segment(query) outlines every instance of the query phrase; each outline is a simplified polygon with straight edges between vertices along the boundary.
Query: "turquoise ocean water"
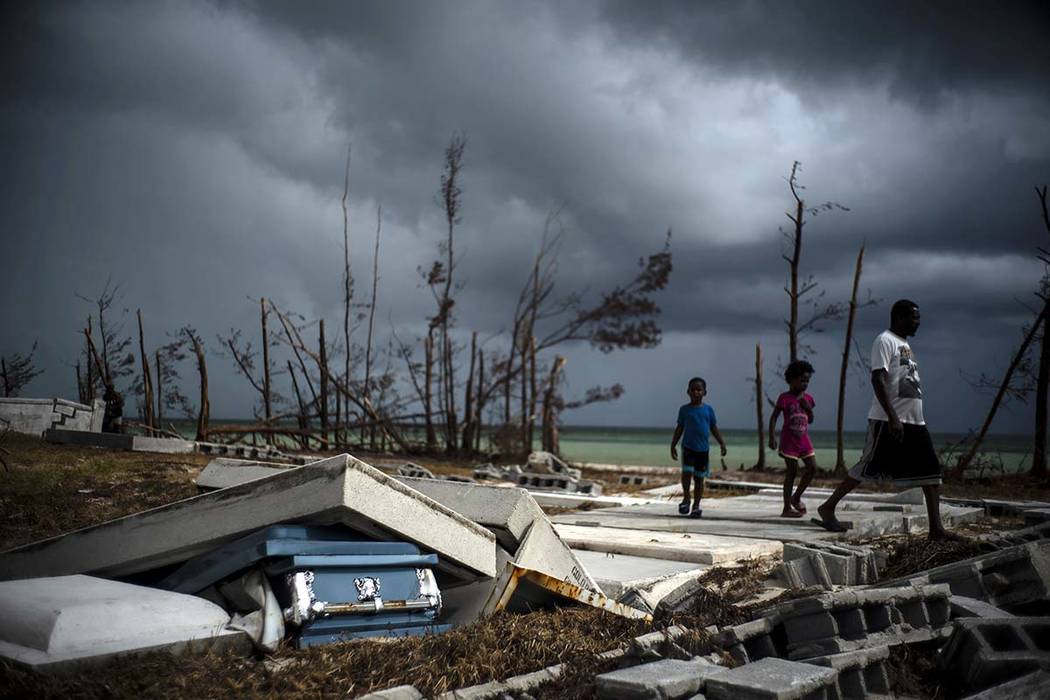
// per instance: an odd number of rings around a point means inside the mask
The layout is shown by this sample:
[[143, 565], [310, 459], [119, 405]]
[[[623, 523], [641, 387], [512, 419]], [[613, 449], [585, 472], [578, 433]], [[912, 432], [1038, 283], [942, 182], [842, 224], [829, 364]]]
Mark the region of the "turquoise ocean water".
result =
[[[672, 430], [659, 428], [574, 426], [563, 426], [560, 430], [562, 454], [570, 461], [621, 465], [676, 466], [668, 453]], [[1020, 435], [990, 435], [985, 439], [982, 451], [984, 461], [991, 465], [989, 475], [1001, 469], [1007, 473], [1022, 470], [1030, 466], [1031, 437]], [[758, 455], [758, 435], [754, 430], [722, 429], [728, 448], [725, 464], [730, 469], [749, 468], [756, 463]], [[836, 437], [834, 431], [811, 431], [810, 435], [815, 447], [818, 464], [826, 468], [834, 467], [836, 459]], [[850, 467], [859, 459], [865, 436], [859, 432], [845, 432], [844, 437], [844, 460]], [[946, 465], [953, 461], [945, 451], [963, 439], [963, 434], [933, 434], [934, 445], [945, 457]], [[176, 428], [187, 437], [193, 437], [194, 423], [175, 421]], [[766, 466], [782, 466], [782, 458], [766, 448]], [[713, 441], [712, 465], [718, 470], [717, 446]], [[249, 421], [213, 420], [213, 425], [243, 423]], [[539, 449], [538, 436], [535, 447]]]
[[[632, 465], [675, 466], [670, 456], [669, 448], [672, 431], [666, 429], [569, 426], [561, 429], [561, 446], [563, 454], [571, 461]], [[982, 453], [987, 460], [1009, 472], [1024, 469], [1030, 461], [1031, 438], [1026, 436], [992, 435], [985, 439]], [[722, 429], [727, 445], [726, 466], [731, 469], [749, 468], [756, 463], [758, 456], [758, 436], [756, 431]], [[815, 447], [818, 464], [823, 467], [834, 467], [836, 459], [836, 434], [832, 431], [811, 431], [810, 435]], [[845, 432], [844, 437], [844, 458], [849, 467], [858, 460], [863, 447], [865, 434], [857, 432]], [[963, 435], [933, 434], [934, 445], [939, 451], [946, 450], [963, 439]], [[766, 447], [766, 466], [782, 465], [784, 460]], [[717, 468], [717, 445], [712, 439], [712, 464]]]

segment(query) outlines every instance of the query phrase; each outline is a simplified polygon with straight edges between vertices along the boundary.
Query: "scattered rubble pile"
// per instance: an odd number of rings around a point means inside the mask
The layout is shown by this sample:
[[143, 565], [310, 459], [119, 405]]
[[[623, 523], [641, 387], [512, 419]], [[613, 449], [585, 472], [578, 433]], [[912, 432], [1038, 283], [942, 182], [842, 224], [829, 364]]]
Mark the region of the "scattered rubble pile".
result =
[[[852, 541], [791, 519], [778, 519], [779, 497], [756, 486], [752, 495], [711, 500], [702, 519], [676, 519], [672, 503], [655, 498], [628, 498], [613, 507], [547, 516], [529, 490], [484, 482], [546, 478], [581, 488], [581, 473], [546, 453], [534, 453], [524, 469], [478, 466], [473, 478], [441, 479], [420, 465], [403, 464], [391, 476], [346, 454], [302, 466], [216, 457], [198, 477], [201, 495], [0, 553], [0, 659], [21, 669], [69, 675], [103, 663], [129, 670], [129, 653], [207, 651], [196, 666], [216, 695], [220, 669], [244, 666], [232, 694], [319, 695], [373, 692], [371, 698], [621, 698], [798, 699], [892, 697], [901, 693], [896, 670], [911, 650], [931, 664], [927, 677], [945, 697], [1050, 697], [1050, 523], [1035, 516], [1031, 527], [974, 540], [914, 546], [925, 516], [907, 492], [889, 502], [871, 494], [843, 503], [856, 532], [884, 540]], [[945, 523], [967, 522], [982, 516], [982, 505], [945, 505]], [[0, 664], [0, 680], [33, 686], [25, 673]], [[56, 679], [36, 685], [59, 697], [74, 690]], [[106, 684], [83, 675], [85, 695], [105, 695]], [[139, 678], [120, 686], [126, 695], [152, 694]], [[364, 640], [385, 638], [382, 654]], [[253, 651], [268, 660], [254, 664], [244, 658]], [[310, 665], [327, 658], [324, 673]], [[1027, 502], [1017, 513], [1040, 510]]]

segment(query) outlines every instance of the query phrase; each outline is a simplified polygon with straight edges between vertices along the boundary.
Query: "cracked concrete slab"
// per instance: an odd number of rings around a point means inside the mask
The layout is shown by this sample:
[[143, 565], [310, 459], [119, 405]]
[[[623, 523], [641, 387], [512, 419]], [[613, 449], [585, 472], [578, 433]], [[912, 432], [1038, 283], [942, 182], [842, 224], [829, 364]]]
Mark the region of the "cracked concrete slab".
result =
[[279, 523], [314, 525], [342, 525], [374, 539], [408, 541], [440, 556], [439, 568], [453, 578], [466, 581], [495, 576], [495, 536], [483, 527], [349, 455], [341, 455], [263, 479], [223, 489], [10, 550], [0, 555], [0, 580], [84, 573], [114, 577], [126, 576], [186, 560], [263, 527]]

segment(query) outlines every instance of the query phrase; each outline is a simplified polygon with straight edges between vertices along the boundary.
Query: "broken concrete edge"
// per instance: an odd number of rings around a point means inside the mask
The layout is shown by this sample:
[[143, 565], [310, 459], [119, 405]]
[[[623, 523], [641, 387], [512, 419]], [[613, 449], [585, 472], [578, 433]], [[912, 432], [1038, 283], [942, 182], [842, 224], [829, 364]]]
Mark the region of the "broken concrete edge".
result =
[[[441, 555], [441, 568], [460, 578], [495, 577], [495, 536], [485, 528], [351, 456], [344, 454], [253, 482], [205, 494], [26, 545], [0, 554], [0, 580], [79, 573], [109, 576], [123, 576], [182, 561], [261, 528], [283, 522], [298, 522], [321, 525], [342, 524], [378, 539], [402, 538]], [[412, 518], [406, 517], [404, 510], [414, 500], [425, 506]], [[457, 533], [451, 542], [438, 541], [442, 530], [452, 527]], [[205, 527], [202, 519], [212, 513], [223, 527]], [[395, 509], [389, 502], [392, 492], [400, 502]], [[156, 540], [163, 535], [168, 545], [163, 550]]]
[[565, 664], [557, 664], [540, 670], [508, 678], [501, 681], [494, 681], [451, 691], [435, 696], [434, 700], [490, 700], [494, 698], [499, 698], [505, 694], [524, 693], [534, 689], [547, 682], [555, 680], [561, 676], [565, 669]]
[[506, 579], [507, 583], [501, 587], [498, 582], [483, 613], [486, 615], [503, 610], [509, 605], [521, 581], [527, 581], [539, 587], [556, 598], [574, 602], [603, 610], [622, 617], [652, 622], [653, 618], [651, 614], [622, 604], [610, 599], [599, 592], [587, 590], [566, 581], [560, 580], [540, 572], [520, 567], [511, 562], [507, 566], [501, 577]]
[[55, 674], [66, 674], [106, 665], [119, 658], [124, 658], [157, 652], [164, 652], [174, 655], [213, 653], [231, 651], [247, 656], [251, 653], [254, 647], [250, 636], [241, 630], [227, 629], [214, 636], [171, 642], [166, 642], [118, 652], [104, 652], [91, 656], [76, 658], [62, 658], [51, 660], [36, 658], [20, 657], [16, 651], [17, 647], [0, 640], [0, 657], [14, 665], [34, 671]]
[[313, 458], [288, 454], [270, 447], [260, 447], [236, 443], [230, 444], [172, 438], [162, 438], [131, 434], [103, 433], [95, 431], [49, 428], [43, 431], [43, 440], [55, 444], [71, 444], [129, 451], [136, 451], [166, 454], [189, 454], [194, 453], [241, 457], [252, 459], [264, 458], [277, 460], [301, 466], [310, 462]]

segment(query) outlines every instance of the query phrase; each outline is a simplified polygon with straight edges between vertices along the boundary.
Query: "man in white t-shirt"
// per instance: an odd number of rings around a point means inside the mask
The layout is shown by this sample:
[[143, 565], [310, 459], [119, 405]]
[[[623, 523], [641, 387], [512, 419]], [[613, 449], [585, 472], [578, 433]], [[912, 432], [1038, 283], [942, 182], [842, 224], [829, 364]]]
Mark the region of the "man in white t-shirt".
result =
[[874, 341], [871, 358], [871, 381], [874, 393], [864, 451], [860, 459], [830, 497], [818, 508], [819, 518], [813, 518], [814, 522], [831, 531], [843, 531], [847, 529], [835, 516], [835, 509], [840, 500], [862, 481], [891, 481], [896, 485], [904, 487], [920, 486], [923, 490], [929, 521], [929, 538], [938, 539], [948, 536], [941, 522], [939, 507], [939, 491], [942, 469], [924, 420], [921, 387], [916, 358], [906, 338], [917, 333], [920, 323], [920, 314], [917, 304], [907, 299], [896, 301], [891, 310], [890, 328], [879, 335]]

